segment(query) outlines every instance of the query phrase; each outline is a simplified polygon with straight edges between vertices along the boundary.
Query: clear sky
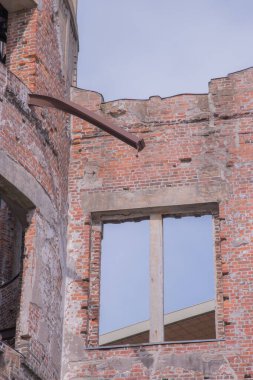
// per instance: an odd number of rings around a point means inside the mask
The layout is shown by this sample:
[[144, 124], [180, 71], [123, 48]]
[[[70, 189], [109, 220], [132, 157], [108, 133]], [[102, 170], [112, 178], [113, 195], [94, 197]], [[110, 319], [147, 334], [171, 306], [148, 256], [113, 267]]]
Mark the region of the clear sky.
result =
[[103, 93], [106, 100], [121, 98], [147, 98], [153, 95], [168, 96], [180, 93], [191, 92], [198, 93], [207, 92], [208, 81], [212, 78], [221, 76], [253, 65], [253, 51], [252, 46], [253, 24], [252, 20], [253, 10], [253, 0], [79, 0], [78, 16], [79, 20], [80, 46], [78, 86]]

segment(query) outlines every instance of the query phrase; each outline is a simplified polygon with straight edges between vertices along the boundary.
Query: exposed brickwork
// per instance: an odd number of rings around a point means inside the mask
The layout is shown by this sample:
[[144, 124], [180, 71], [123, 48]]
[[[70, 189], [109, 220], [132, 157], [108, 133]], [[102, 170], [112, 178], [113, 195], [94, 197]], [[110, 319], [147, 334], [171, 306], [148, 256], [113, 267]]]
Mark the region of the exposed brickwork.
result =
[[[65, 32], [60, 28], [61, 20], [59, 6], [66, 1], [59, 2], [50, 0], [43, 0], [38, 8], [11, 13], [8, 26], [7, 63], [7, 67], [25, 83], [31, 92], [47, 94], [62, 97], [69, 97], [69, 92], [72, 81], [71, 73], [74, 71], [74, 63], [77, 53], [77, 44], [72, 27], [69, 31], [69, 44], [72, 50], [69, 54], [68, 71], [67, 77], [62, 67], [65, 67], [64, 58], [62, 51], [67, 36], [64, 35], [61, 41], [61, 35]], [[52, 171], [59, 172], [60, 176], [48, 176], [48, 179], [62, 181], [61, 183], [51, 184], [51, 191], [55, 191], [58, 186], [64, 188], [66, 198], [67, 190], [67, 168], [66, 153], [69, 149], [69, 117], [60, 112], [46, 109], [42, 111], [37, 109], [35, 114], [40, 116], [40, 131], [42, 138], [51, 149], [47, 154], [46, 161]], [[31, 167], [36, 167], [38, 163], [29, 162]], [[43, 168], [40, 167], [38, 175], [42, 176]], [[40, 156], [40, 166], [44, 166], [44, 162]], [[22, 149], [22, 141], [18, 140], [20, 149]], [[13, 144], [11, 149], [15, 149], [15, 144]], [[37, 159], [36, 153], [33, 159]], [[16, 135], [16, 140], [20, 137]], [[63, 165], [58, 165], [60, 161]], [[34, 125], [33, 128], [39, 128]]]
[[[26, 102], [27, 89], [13, 76], [9, 73], [9, 79], [6, 89], [1, 111], [1, 127], [0, 131], [1, 141], [0, 149], [8, 154], [14, 162], [18, 163], [40, 184], [42, 191], [46, 193], [55, 213], [47, 217], [39, 215], [39, 210], [30, 222], [25, 238], [25, 254], [20, 316], [17, 328], [17, 348], [23, 352], [30, 364], [42, 379], [58, 379], [60, 367], [60, 353], [62, 318], [61, 310], [63, 297], [62, 280], [62, 274], [64, 270], [64, 250], [65, 242], [64, 231], [66, 227], [67, 191], [66, 184], [68, 161], [68, 136], [60, 131], [58, 141], [62, 140], [62, 147], [66, 146], [65, 151], [60, 154], [50, 138], [41, 121], [28, 108]], [[34, 317], [30, 304], [37, 304], [41, 311], [37, 331], [33, 329], [31, 323]], [[59, 217], [62, 222], [57, 222]]]
[[[21, 301], [17, 324], [16, 347], [24, 356], [24, 366], [15, 379], [34, 379], [59, 380], [60, 376], [64, 289], [66, 247], [68, 172], [70, 137], [70, 117], [60, 112], [52, 110], [29, 108], [27, 104], [27, 96], [30, 91], [68, 98], [73, 78], [78, 45], [73, 18], [67, 1], [44, 0], [38, 2], [38, 6], [28, 10], [23, 10], [9, 14], [8, 30], [7, 59], [6, 68], [0, 63], [0, 156], [6, 160], [5, 165], [0, 166], [0, 195], [4, 194], [8, 201], [21, 217], [25, 233]], [[61, 25], [62, 19], [62, 8], [70, 21], [69, 28], [64, 35]], [[72, 50], [68, 55], [69, 60], [65, 63], [63, 52], [63, 44], [67, 41]], [[6, 379], [12, 378], [10, 371]], [[6, 163], [11, 166], [6, 169]]]
[[[253, 84], [253, 68], [211, 81], [208, 95], [184, 95], [163, 99], [155, 97], [145, 101], [123, 100], [103, 103], [99, 94], [77, 90], [73, 90], [73, 100], [108, 117], [114, 117], [115, 121], [132, 132], [144, 137], [146, 144], [144, 151], [138, 154], [132, 149], [88, 124], [77, 119], [73, 119], [71, 157], [69, 177], [69, 196], [70, 204], [68, 265], [70, 269], [66, 292], [64, 379], [80, 378], [89, 379], [116, 379], [125, 378], [133, 380], [160, 379], [241, 379], [253, 377], [252, 324], [253, 320], [252, 253], [253, 187], [252, 182], [253, 132], [252, 128]], [[98, 342], [100, 256], [101, 230], [99, 220], [90, 213], [91, 204], [97, 205], [97, 210], [103, 211], [101, 198], [105, 203], [105, 210], [110, 210], [114, 198], [125, 199], [132, 194], [145, 195], [162, 189], [185, 200], [184, 194], [188, 193], [187, 203], [216, 201], [219, 206], [219, 213], [216, 218], [215, 229], [216, 233], [215, 250], [217, 286], [216, 301], [216, 335], [225, 341], [196, 344], [175, 344], [129, 348], [84, 350], [88, 346], [96, 346]], [[135, 207], [135, 199], [130, 197], [133, 210]], [[78, 349], [83, 344], [84, 351]]]
[[[8, 29], [7, 60], [7, 67], [25, 83], [31, 92], [41, 91], [55, 95], [68, 96], [69, 88], [72, 83], [74, 72], [73, 72], [77, 54], [77, 49], [76, 36], [70, 24], [69, 31], [66, 31], [66, 19], [70, 18], [70, 10], [68, 6], [68, 0], [56, 1], [58, 0], [42, 0], [38, 7], [17, 12], [13, 12], [9, 14]], [[68, 58], [67, 76], [65, 68], [65, 46], [70, 50], [66, 53]], [[66, 38], [70, 41], [66, 44]], [[69, 36], [65, 33], [69, 32]]]
[[22, 356], [13, 350], [11, 349], [6, 345], [2, 343], [0, 343], [0, 379], [3, 380], [8, 380], [12, 375], [15, 379], [14, 375], [15, 377], [20, 371]]

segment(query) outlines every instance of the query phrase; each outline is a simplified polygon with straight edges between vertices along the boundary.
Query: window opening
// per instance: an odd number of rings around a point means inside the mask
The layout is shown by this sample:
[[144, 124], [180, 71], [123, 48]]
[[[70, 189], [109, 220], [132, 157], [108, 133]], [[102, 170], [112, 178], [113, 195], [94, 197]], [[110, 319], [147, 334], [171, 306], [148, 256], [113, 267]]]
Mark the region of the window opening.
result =
[[6, 343], [14, 347], [15, 343], [16, 323], [18, 315], [20, 302], [21, 278], [20, 274], [21, 270], [21, 259], [24, 246], [24, 234], [23, 227], [18, 218], [16, 217], [14, 208], [1, 199], [0, 216], [0, 307], [1, 311], [0, 316], [0, 335], [2, 340]]
[[215, 339], [215, 289], [213, 219], [211, 215], [165, 217], [161, 214], [151, 214], [149, 219], [138, 223], [128, 222], [117, 224], [104, 224], [104, 237], [102, 243], [101, 273], [100, 334], [99, 345], [138, 344], [152, 342]]
[[5, 65], [6, 61], [6, 52], [7, 34], [7, 29], [8, 17], [8, 13], [4, 7], [0, 4], [0, 62], [4, 63]]
[[182, 340], [194, 340], [215, 338], [215, 314], [213, 308], [213, 301], [215, 297], [214, 251], [213, 226], [213, 220], [211, 215], [204, 215], [199, 217], [189, 216], [188, 217], [176, 218], [167, 217], [163, 219], [164, 243], [164, 327], [165, 341]]
[[[109, 340], [105, 337], [114, 330], [114, 340], [117, 340], [117, 331], [126, 328], [127, 330], [134, 329], [134, 325], [149, 319], [149, 298], [148, 294], [149, 282], [149, 224], [147, 220], [133, 222], [125, 222], [118, 224], [104, 224], [103, 233], [101, 264], [100, 311], [100, 324], [99, 328], [100, 338], [100, 344], [106, 344]], [[131, 343], [131, 339], [126, 339], [125, 343]], [[148, 341], [148, 335], [144, 340]]]

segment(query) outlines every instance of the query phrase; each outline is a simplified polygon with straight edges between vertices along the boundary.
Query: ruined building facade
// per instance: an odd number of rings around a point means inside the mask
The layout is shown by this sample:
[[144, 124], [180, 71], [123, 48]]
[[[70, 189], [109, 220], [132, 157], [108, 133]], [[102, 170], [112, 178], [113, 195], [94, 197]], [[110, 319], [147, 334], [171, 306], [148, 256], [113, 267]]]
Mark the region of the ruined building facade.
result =
[[[208, 94], [186, 94], [163, 99], [157, 96], [144, 100], [121, 100], [105, 103], [100, 94], [76, 88], [76, 65], [78, 49], [78, 39], [76, 19], [76, 2], [72, 0], [0, 0], [0, 24], [6, 22], [7, 41], [1, 41], [0, 86], [0, 328], [0, 379], [90, 380], [129, 379], [133, 380], [212, 379], [240, 379], [253, 378], [253, 169], [253, 68], [210, 81]], [[191, 215], [199, 216], [209, 214], [213, 219], [213, 257], [216, 291], [213, 311], [215, 318], [214, 336], [191, 340], [161, 341], [161, 335], [150, 322], [154, 334], [150, 341], [126, 344], [122, 341], [109, 345], [99, 345], [100, 276], [101, 272], [101, 245], [104, 222], [148, 219], [151, 225], [151, 250], [160, 250], [162, 234], [159, 229], [164, 215], [179, 217]], [[28, 93], [39, 93], [68, 99], [97, 113], [121, 126], [130, 132], [144, 138], [146, 146], [139, 154], [132, 148], [86, 122], [54, 109], [29, 107]]]

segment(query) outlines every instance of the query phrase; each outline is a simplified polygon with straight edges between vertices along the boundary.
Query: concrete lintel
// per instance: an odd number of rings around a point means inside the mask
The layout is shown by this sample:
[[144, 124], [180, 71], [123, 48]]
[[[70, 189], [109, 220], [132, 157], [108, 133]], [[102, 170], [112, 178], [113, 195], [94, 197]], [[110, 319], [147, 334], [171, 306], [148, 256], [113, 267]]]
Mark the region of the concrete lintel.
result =
[[[224, 196], [223, 191], [218, 191], [215, 193], [206, 193], [202, 194], [196, 186], [184, 186], [186, 187], [175, 188], [153, 189], [133, 191], [108, 192], [84, 193], [82, 195], [82, 204], [84, 212], [107, 214], [112, 214], [116, 211], [120, 211], [128, 213], [129, 209], [134, 211], [147, 209], [150, 211], [153, 207], [155, 212], [161, 212], [165, 215], [167, 208], [169, 213], [180, 211], [180, 207], [192, 209], [192, 212], [204, 211], [206, 209], [208, 212], [215, 207], [217, 208], [217, 204]], [[195, 205], [195, 207], [189, 206], [191, 205]]]
[[37, 6], [38, 2], [37, 0], [1, 0], [1, 4], [2, 4], [4, 8], [10, 12], [14, 12], [19, 11], [25, 9], [29, 9]]

